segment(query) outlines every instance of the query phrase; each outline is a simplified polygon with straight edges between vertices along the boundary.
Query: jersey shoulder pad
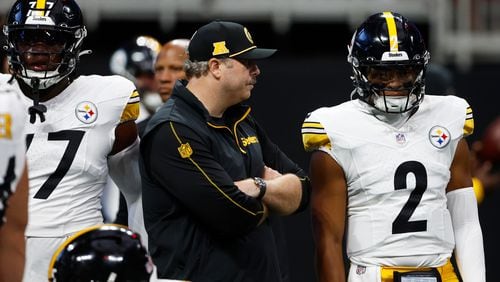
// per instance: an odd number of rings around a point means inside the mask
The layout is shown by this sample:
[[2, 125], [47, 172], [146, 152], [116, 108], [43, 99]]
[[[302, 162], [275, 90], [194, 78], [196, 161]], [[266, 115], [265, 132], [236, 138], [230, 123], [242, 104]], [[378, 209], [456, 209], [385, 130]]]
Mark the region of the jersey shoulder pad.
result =
[[448, 96], [442, 96], [443, 107], [448, 108], [447, 112], [451, 115], [456, 116], [456, 118], [461, 125], [462, 129], [462, 133], [464, 137], [468, 136], [472, 134], [474, 130], [474, 124], [473, 111], [471, 107], [468, 102], [464, 99], [460, 97], [450, 95]]
[[331, 149], [331, 143], [324, 126], [322, 122], [322, 116], [325, 108], [321, 108], [310, 113], [308, 113], [302, 125], [301, 131], [302, 135], [303, 146], [306, 151], [312, 151], [317, 150], [325, 146], [327, 149]]
[[120, 105], [120, 123], [131, 120], [136, 120], [139, 115], [139, 104], [140, 100], [138, 91], [137, 91], [133, 82], [126, 78], [116, 75], [107, 76], [95, 75], [92, 75], [79, 78], [83, 79], [79, 82], [87, 85], [91, 85], [100, 92], [98, 99], [104, 102], [109, 102], [113, 101], [112, 104], [116, 106]]

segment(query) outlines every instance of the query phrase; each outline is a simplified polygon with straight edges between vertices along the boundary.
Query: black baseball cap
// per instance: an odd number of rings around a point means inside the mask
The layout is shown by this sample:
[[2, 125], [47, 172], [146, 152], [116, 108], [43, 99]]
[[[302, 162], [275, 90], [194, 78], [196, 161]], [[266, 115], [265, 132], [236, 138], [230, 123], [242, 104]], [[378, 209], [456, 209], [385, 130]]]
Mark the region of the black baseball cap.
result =
[[198, 29], [193, 35], [188, 46], [189, 58], [192, 61], [207, 61], [211, 58], [226, 58], [255, 59], [253, 60], [268, 58], [278, 50], [272, 49], [257, 48], [247, 28], [238, 23], [221, 21], [213, 21]]

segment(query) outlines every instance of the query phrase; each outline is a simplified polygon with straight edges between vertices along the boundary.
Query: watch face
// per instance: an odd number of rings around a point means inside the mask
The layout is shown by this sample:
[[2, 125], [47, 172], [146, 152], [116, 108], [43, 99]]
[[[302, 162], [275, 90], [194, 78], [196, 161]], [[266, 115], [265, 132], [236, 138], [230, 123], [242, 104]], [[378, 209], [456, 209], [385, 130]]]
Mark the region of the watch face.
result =
[[254, 179], [254, 183], [261, 189], [263, 189], [263, 186], [265, 189], [266, 183], [263, 179], [259, 177], [255, 177]]
[[267, 185], [265, 181], [262, 178], [258, 177], [254, 177], [254, 183], [259, 187], [260, 191], [258, 196], [257, 199], [262, 199], [266, 191]]

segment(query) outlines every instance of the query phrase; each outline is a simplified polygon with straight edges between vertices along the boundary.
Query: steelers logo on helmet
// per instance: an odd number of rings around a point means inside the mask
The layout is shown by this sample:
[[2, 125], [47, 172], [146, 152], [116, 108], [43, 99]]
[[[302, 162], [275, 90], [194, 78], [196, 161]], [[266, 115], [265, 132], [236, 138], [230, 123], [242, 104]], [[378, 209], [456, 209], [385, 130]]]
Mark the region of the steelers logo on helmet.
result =
[[83, 101], [85, 102], [81, 102], [76, 106], [75, 111], [76, 117], [82, 122], [86, 124], [90, 124], [96, 121], [96, 120], [98, 116], [98, 111], [96, 105], [91, 102], [87, 101]]
[[449, 143], [451, 139], [451, 135], [449, 131], [445, 127], [439, 126], [435, 126], [430, 129], [429, 134], [429, 139], [432, 145], [437, 148], [441, 149], [447, 146]]

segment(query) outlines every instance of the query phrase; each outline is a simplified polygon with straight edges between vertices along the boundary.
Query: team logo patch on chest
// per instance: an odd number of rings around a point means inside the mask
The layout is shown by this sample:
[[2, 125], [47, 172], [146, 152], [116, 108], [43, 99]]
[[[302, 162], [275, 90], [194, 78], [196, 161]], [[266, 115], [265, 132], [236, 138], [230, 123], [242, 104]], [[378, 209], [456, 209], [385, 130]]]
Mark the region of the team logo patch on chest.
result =
[[98, 115], [98, 111], [96, 105], [91, 102], [87, 101], [83, 101], [85, 102], [81, 102], [76, 106], [75, 111], [76, 117], [82, 122], [88, 124], [92, 123], [96, 121]]
[[433, 126], [429, 132], [429, 139], [432, 145], [440, 149], [446, 147], [449, 143], [451, 139], [451, 136], [449, 131], [445, 128], [441, 126]]

